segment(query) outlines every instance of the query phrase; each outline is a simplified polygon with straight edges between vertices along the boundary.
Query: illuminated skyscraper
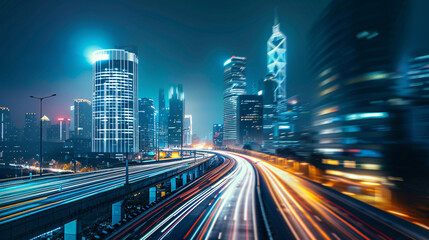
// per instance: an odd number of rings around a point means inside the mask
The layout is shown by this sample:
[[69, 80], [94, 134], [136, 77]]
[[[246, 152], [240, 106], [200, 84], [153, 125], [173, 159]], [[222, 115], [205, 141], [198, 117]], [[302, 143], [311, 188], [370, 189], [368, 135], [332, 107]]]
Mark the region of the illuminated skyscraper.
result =
[[274, 139], [275, 126], [276, 114], [276, 107], [277, 105], [275, 99], [275, 93], [277, 86], [277, 82], [273, 74], [268, 74], [265, 78], [263, 82], [263, 135], [264, 145], [270, 145]]
[[169, 110], [166, 106], [165, 101], [165, 96], [164, 89], [159, 89], [159, 106], [158, 104], [159, 109], [159, 113], [158, 120], [159, 120], [158, 124], [158, 128], [159, 134], [158, 133], [159, 141], [159, 148], [163, 148], [167, 147], [168, 143], [168, 126]]
[[138, 59], [136, 54], [122, 49], [108, 49], [94, 52], [93, 83], [93, 99], [92, 104], [93, 108], [92, 131], [92, 152], [109, 152], [113, 153], [138, 152], [138, 110], [137, 99]]
[[242, 95], [238, 97], [237, 103], [238, 107], [237, 111], [238, 125], [238, 144], [243, 144], [249, 142], [255, 143], [262, 144], [263, 130], [263, 101], [262, 96], [256, 95]]
[[178, 85], [170, 88], [169, 97], [169, 105], [168, 132], [168, 146], [172, 148], [176, 147], [180, 147], [183, 140], [184, 120], [184, 99], [185, 101], [182, 85]]
[[26, 113], [25, 117], [24, 134], [24, 140], [30, 142], [35, 142], [39, 140], [39, 130], [37, 117], [36, 113]]
[[74, 136], [80, 138], [91, 138], [92, 110], [90, 101], [85, 99], [75, 99], [74, 104], [72, 108], [71, 115], [72, 122], [71, 123], [71, 129], [74, 133]]
[[139, 101], [139, 145], [140, 151], [147, 153], [153, 151], [154, 151], [156, 145], [155, 140], [155, 122], [156, 112], [155, 108], [153, 104], [153, 100], [148, 98], [140, 98]]
[[223, 145], [223, 124], [213, 124], [213, 145], [218, 147]]
[[277, 86], [275, 90], [275, 102], [277, 102], [278, 113], [282, 113], [286, 112], [287, 108], [287, 93], [286, 89], [287, 79], [286, 71], [287, 67], [287, 54], [286, 37], [280, 30], [280, 25], [276, 16], [273, 28], [273, 32], [267, 43], [267, 72], [273, 74], [277, 82]]
[[11, 130], [12, 124], [10, 116], [10, 112], [9, 108], [5, 107], [0, 107], [0, 142], [4, 142], [9, 140], [9, 134]]
[[237, 102], [238, 96], [246, 94], [246, 57], [239, 57], [233, 56], [224, 63], [224, 128], [224, 144], [229, 145], [234, 145], [237, 140], [237, 133], [238, 129], [237, 122]]
[[191, 145], [192, 143], [192, 115], [185, 115], [184, 126], [184, 145]]

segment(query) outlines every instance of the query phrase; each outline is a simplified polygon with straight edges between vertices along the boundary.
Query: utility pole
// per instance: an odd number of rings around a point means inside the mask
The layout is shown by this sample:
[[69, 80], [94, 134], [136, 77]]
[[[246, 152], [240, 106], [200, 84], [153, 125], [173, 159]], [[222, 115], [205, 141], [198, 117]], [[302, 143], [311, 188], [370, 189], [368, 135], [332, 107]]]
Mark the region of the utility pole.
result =
[[42, 177], [43, 172], [42, 163], [43, 165], [43, 160], [42, 143], [42, 131], [43, 119], [42, 121], [43, 116], [42, 107], [43, 101], [44, 99], [56, 96], [56, 94], [51, 94], [53, 95], [42, 97], [40, 97], [30, 96], [30, 98], [38, 99], [40, 102], [40, 129], [39, 154], [39, 159], [40, 173], [40, 177]]

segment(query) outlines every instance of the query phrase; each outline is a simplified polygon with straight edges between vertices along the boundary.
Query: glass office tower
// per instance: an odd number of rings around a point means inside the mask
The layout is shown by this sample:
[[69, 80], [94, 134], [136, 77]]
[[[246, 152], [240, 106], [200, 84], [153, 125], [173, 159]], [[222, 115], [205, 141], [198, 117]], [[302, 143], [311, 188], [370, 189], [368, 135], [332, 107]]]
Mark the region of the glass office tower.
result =
[[237, 140], [237, 133], [238, 129], [237, 122], [237, 102], [238, 96], [246, 94], [246, 57], [239, 57], [233, 56], [224, 63], [224, 140], [224, 144], [229, 145], [234, 145]]
[[139, 147], [138, 142], [138, 114], [137, 97], [138, 59], [136, 54], [122, 49], [108, 49], [94, 52], [93, 79], [93, 95], [92, 142], [92, 152], [122, 153], [129, 152], [137, 152]]

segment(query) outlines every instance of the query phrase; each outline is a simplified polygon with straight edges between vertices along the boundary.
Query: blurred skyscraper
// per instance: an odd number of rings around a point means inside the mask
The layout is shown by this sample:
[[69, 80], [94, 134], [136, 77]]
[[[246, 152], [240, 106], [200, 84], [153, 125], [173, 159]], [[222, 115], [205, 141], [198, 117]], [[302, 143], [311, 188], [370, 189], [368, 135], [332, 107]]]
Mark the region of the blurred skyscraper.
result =
[[429, 50], [426, 55], [419, 55], [412, 57], [409, 61], [408, 77], [409, 81], [409, 85], [411, 92], [411, 96], [418, 98], [429, 98]]
[[168, 130], [168, 146], [173, 148], [180, 147], [183, 142], [184, 118], [184, 103], [185, 99], [184, 96], [183, 87], [180, 83], [178, 86], [171, 86], [169, 93], [169, 107]]
[[140, 151], [146, 153], [154, 151], [156, 145], [155, 130], [156, 122], [155, 124], [156, 112], [155, 107], [152, 99], [146, 98], [140, 98], [139, 101], [139, 147]]
[[92, 108], [91, 103], [89, 100], [83, 99], [76, 99], [75, 98], [73, 107], [71, 109], [71, 131], [73, 132], [73, 136], [79, 138], [91, 138], [92, 112]]
[[346, 178], [350, 180], [382, 182], [386, 181], [385, 172], [379, 170], [386, 170], [394, 166], [388, 163], [396, 161], [393, 153], [405, 149], [395, 144], [403, 143], [409, 131], [403, 121], [404, 117], [402, 113], [407, 103], [401, 96], [401, 78], [397, 72], [400, 55], [401, 38], [405, 35], [403, 31], [404, 17], [407, 8], [404, 0], [355, 1], [337, 0], [331, 2], [313, 27], [310, 39], [310, 47], [312, 59], [310, 63], [318, 91], [313, 123], [315, 134], [315, 150], [322, 154], [322, 164], [327, 174]]
[[241, 145], [248, 142], [262, 144], [263, 134], [263, 101], [262, 96], [256, 95], [242, 95], [238, 97], [237, 103], [238, 107], [237, 111], [238, 137], [237, 143]]
[[287, 54], [286, 37], [280, 30], [280, 25], [278, 22], [277, 16], [275, 16], [274, 24], [272, 30], [272, 34], [267, 43], [267, 72], [273, 74], [273, 78], [277, 81], [277, 86], [275, 92], [275, 101], [277, 104], [277, 110], [279, 114], [286, 112], [287, 108], [286, 102], [287, 100], [287, 91], [286, 87], [287, 81], [287, 76], [286, 72], [287, 68]]
[[224, 134], [223, 143], [227, 145], [232, 145], [236, 144], [238, 128], [237, 123], [237, 102], [238, 96], [246, 94], [246, 57], [239, 57], [233, 56], [224, 63], [224, 109], [223, 116], [224, 122], [223, 126], [224, 130]]
[[158, 104], [159, 110], [159, 114], [158, 121], [159, 119], [158, 127], [159, 135], [158, 133], [159, 141], [159, 146], [160, 148], [164, 148], [168, 146], [168, 126], [169, 110], [166, 105], [165, 102], [165, 96], [164, 89], [159, 89], [159, 106]]
[[185, 114], [184, 127], [184, 145], [192, 145], [192, 115], [187, 114], [186, 116]]
[[92, 151], [95, 152], [109, 152], [113, 153], [138, 152], [138, 104], [137, 99], [138, 59], [136, 54], [122, 49], [109, 49], [96, 51], [93, 56], [94, 65], [93, 70], [93, 96]]

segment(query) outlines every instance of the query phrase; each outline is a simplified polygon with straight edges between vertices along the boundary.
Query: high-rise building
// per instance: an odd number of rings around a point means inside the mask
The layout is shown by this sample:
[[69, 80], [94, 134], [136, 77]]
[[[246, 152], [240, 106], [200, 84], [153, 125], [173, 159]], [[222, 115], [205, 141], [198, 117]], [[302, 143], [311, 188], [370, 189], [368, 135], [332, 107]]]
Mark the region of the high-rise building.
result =
[[249, 142], [255, 143], [262, 144], [263, 134], [263, 101], [262, 96], [256, 95], [239, 95], [237, 102], [238, 107], [237, 114], [238, 118], [237, 122], [238, 126], [238, 144], [243, 144]]
[[70, 126], [71, 118], [59, 117], [57, 119], [58, 123], [47, 126], [47, 139], [50, 141], [64, 141], [68, 139], [69, 139], [70, 135]]
[[108, 49], [94, 52], [93, 81], [93, 94], [92, 107], [93, 111], [92, 128], [92, 152], [98, 152], [122, 153], [138, 151], [138, 100], [137, 102], [138, 59], [136, 54], [122, 49]]
[[10, 140], [10, 133], [12, 129], [12, 124], [10, 116], [10, 112], [9, 108], [5, 107], [0, 107], [0, 142], [5, 142]]
[[275, 102], [277, 102], [277, 110], [280, 115], [285, 112], [286, 112], [287, 108], [286, 102], [287, 98], [287, 76], [286, 72], [287, 68], [287, 52], [286, 37], [280, 30], [280, 26], [276, 15], [272, 30], [272, 34], [267, 43], [267, 72], [273, 74], [273, 78], [277, 81], [277, 86], [275, 90]]
[[165, 96], [164, 89], [159, 89], [159, 101], [158, 108], [159, 106], [158, 126], [158, 133], [159, 143], [158, 143], [160, 148], [166, 148], [168, 145], [168, 126], [169, 110], [165, 103]]
[[276, 89], [278, 84], [273, 74], [268, 74], [265, 78], [263, 82], [263, 93], [262, 91], [263, 99], [263, 137], [264, 145], [271, 145], [273, 140], [274, 140], [275, 124], [277, 113], [277, 104], [275, 100], [276, 99], [275, 94]]
[[174, 86], [170, 88], [169, 95], [169, 107], [168, 130], [168, 146], [172, 148], [180, 147], [183, 142], [184, 118], [184, 103], [185, 99], [182, 85], [177, 85], [179, 86]]
[[35, 142], [39, 141], [39, 128], [38, 124], [37, 117], [36, 113], [26, 113], [25, 117], [24, 134], [24, 140], [28, 142]]
[[89, 100], [83, 99], [76, 99], [75, 98], [73, 107], [71, 109], [71, 129], [73, 132], [74, 137], [79, 138], [87, 138], [87, 139], [91, 138], [92, 124], [92, 108], [91, 103]]
[[408, 73], [409, 87], [411, 91], [410, 95], [416, 98], [429, 98], [429, 52], [424, 55], [418, 55], [414, 57], [409, 59], [408, 68]]
[[241, 57], [233, 56], [224, 63], [224, 110], [223, 114], [224, 124], [223, 123], [224, 131], [224, 144], [228, 145], [232, 145], [236, 144], [238, 128], [237, 123], [237, 102], [238, 96], [246, 94], [246, 57]]
[[41, 120], [42, 120], [42, 137], [43, 141], [47, 141], [48, 140], [50, 136], [55, 135], [50, 133], [51, 124], [51, 120], [45, 115], [44, 115]]
[[213, 144], [214, 146], [219, 147], [223, 145], [223, 124], [213, 124]]
[[139, 147], [142, 152], [146, 153], [154, 151], [156, 146], [155, 129], [156, 124], [155, 120], [156, 116], [156, 112], [154, 104], [152, 99], [146, 98], [140, 98], [139, 101]]
[[402, 39], [405, 35], [403, 31], [404, 13], [406, 13], [406, 1], [399, 0], [355, 1], [340, 0], [331, 2], [316, 23], [312, 30], [310, 39], [311, 63], [314, 81], [317, 85], [317, 99], [313, 122], [314, 130], [315, 150], [323, 155], [322, 163], [327, 174], [348, 178], [349, 180], [382, 182], [386, 181], [385, 173], [393, 159], [392, 152], [402, 150], [394, 145], [404, 141], [405, 137], [402, 119], [406, 119], [401, 113], [406, 106], [406, 101], [402, 98], [400, 88], [402, 80], [397, 72], [401, 56], [400, 49]]
[[188, 145], [186, 146], [192, 145], [192, 115], [190, 115], [186, 114], [184, 120], [184, 145]]

